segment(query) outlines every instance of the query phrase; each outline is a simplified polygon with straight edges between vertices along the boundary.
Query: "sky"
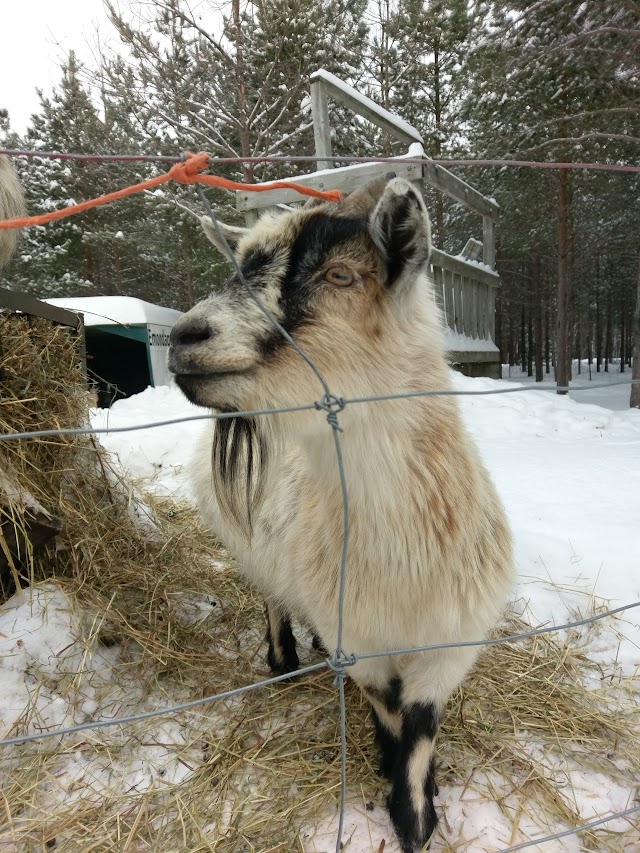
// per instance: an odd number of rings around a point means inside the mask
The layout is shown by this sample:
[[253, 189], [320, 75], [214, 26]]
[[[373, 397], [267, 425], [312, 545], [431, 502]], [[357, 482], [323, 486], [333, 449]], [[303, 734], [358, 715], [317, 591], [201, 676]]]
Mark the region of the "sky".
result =
[[42, 88], [47, 95], [60, 78], [60, 67], [69, 51], [74, 50], [81, 62], [91, 64], [98, 42], [96, 31], [100, 30], [101, 40], [107, 43], [114, 40], [115, 34], [103, 7], [103, 0], [22, 0], [18, 3], [11, 0], [0, 0], [0, 108], [9, 109], [12, 128], [21, 133], [25, 131], [31, 114], [40, 107], [35, 88]]

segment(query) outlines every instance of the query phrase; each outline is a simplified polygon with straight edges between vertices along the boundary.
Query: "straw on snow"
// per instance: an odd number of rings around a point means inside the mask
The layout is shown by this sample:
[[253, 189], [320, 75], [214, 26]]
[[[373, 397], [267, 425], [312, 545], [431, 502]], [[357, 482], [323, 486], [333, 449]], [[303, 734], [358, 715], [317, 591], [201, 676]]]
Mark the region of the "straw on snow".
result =
[[[14, 747], [0, 754], [4, 775], [0, 813], [0, 850], [46, 850], [54, 843], [66, 853], [97, 851], [303, 851], [300, 828], [313, 826], [336, 808], [339, 790], [339, 714], [331, 672], [325, 671], [176, 716]], [[262, 603], [236, 572], [228, 555], [202, 530], [191, 507], [144, 493], [115, 468], [95, 439], [80, 436], [0, 443], [0, 471], [64, 522], [56, 545], [43, 556], [24, 555], [23, 584], [53, 576], [78, 616], [78, 643], [83, 650], [76, 667], [55, 688], [77, 713], [103, 658], [111, 662], [109, 690], [126, 711], [175, 703], [246, 684], [268, 675], [262, 640]], [[595, 625], [569, 636], [546, 635], [486, 649], [467, 684], [453, 697], [439, 742], [440, 785], [462, 784], [497, 802], [512, 825], [514, 842], [523, 813], [541, 827], [580, 825], [570, 787], [559, 787], [559, 768], [578, 767], [629, 784], [640, 761], [639, 739], [632, 733], [638, 710], [629, 683], [613, 681], [585, 654], [589, 639], [604, 628]], [[0, 316], [0, 431], [78, 426], [87, 418], [86, 397], [73, 334], [46, 322]], [[352, 682], [347, 685], [349, 798], [383, 803], [386, 786], [378, 777], [369, 709]], [[585, 849], [620, 851], [620, 835], [605, 829], [580, 837]], [[166, 758], [142, 780], [132, 772], [131, 758], [162, 749]], [[39, 718], [34, 702], [10, 732], [34, 730]], [[4, 511], [20, 524], [21, 505], [4, 499]], [[301, 662], [314, 660], [307, 637], [301, 636]], [[529, 627], [514, 616], [504, 628], [506, 634]], [[168, 755], [173, 765], [173, 779], [162, 775]], [[442, 837], [443, 851], [455, 849]]]

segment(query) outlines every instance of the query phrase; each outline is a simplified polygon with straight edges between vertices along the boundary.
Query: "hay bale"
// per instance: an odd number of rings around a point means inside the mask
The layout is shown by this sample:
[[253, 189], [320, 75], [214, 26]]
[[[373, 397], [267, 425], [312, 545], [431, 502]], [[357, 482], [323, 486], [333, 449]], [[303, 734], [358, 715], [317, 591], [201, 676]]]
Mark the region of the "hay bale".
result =
[[[5, 312], [0, 317], [0, 432], [9, 432], [81, 426], [88, 417], [78, 336], [71, 330], [45, 320]], [[12, 592], [12, 585], [30, 584], [36, 575], [36, 563], [40, 569], [39, 576], [47, 576], [47, 558], [42, 552], [43, 545], [61, 530], [62, 522], [57, 511], [61, 494], [76, 462], [76, 445], [73, 440], [57, 437], [53, 439], [0, 442], [0, 514], [1, 550], [5, 565], [5, 597]]]
[[[0, 602], [10, 597], [20, 586], [20, 573], [28, 572], [29, 555], [41, 552], [45, 544], [51, 541], [62, 529], [62, 521], [50, 514], [26, 491], [8, 480], [0, 474]], [[14, 512], [16, 504], [20, 508], [19, 513]]]

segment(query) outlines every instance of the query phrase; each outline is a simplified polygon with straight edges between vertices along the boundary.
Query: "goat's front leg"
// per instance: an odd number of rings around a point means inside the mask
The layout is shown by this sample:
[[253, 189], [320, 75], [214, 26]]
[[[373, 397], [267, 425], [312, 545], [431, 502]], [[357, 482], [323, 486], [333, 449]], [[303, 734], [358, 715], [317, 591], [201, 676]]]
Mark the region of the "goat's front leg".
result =
[[296, 649], [296, 642], [293, 634], [289, 617], [277, 607], [267, 602], [266, 607], [268, 651], [267, 660], [273, 675], [280, 675], [296, 671], [300, 665]]
[[389, 812], [404, 853], [411, 853], [415, 850], [421, 850], [431, 839], [435, 831], [438, 821], [433, 801], [438, 792], [434, 772], [434, 755], [435, 739], [439, 724], [440, 716], [434, 704], [429, 702], [414, 702], [403, 707], [401, 712], [402, 724], [398, 753], [392, 776], [392, 786], [388, 801]]
[[435, 739], [441, 716], [442, 700], [430, 687], [430, 676], [439, 672], [428, 668], [422, 659], [402, 667], [400, 672], [386, 670], [386, 681], [380, 680], [381, 673], [371, 672], [368, 679], [361, 674], [361, 687], [372, 705], [376, 734], [376, 740], [381, 752], [380, 772], [391, 781], [391, 790], [387, 800], [389, 812], [403, 853], [426, 849], [434, 833], [438, 822], [433, 800], [438, 793], [434, 772], [434, 755]]
[[384, 688], [369, 686], [364, 686], [364, 692], [370, 702], [372, 707], [376, 738], [376, 742], [380, 752], [379, 774], [388, 779], [392, 780], [400, 751], [400, 743], [402, 728], [402, 719], [400, 714], [401, 704], [401, 679], [396, 676], [391, 678]]

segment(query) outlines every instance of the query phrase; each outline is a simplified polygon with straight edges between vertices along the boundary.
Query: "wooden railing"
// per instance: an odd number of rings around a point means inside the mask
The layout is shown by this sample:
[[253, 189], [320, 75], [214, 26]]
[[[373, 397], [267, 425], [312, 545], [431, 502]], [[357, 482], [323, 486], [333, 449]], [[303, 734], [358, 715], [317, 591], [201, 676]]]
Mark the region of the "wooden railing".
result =
[[495, 333], [495, 293], [501, 282], [497, 273], [479, 262], [449, 255], [437, 249], [433, 249], [431, 261], [433, 279], [437, 298], [441, 306], [447, 323], [452, 332], [470, 338], [493, 344]]

